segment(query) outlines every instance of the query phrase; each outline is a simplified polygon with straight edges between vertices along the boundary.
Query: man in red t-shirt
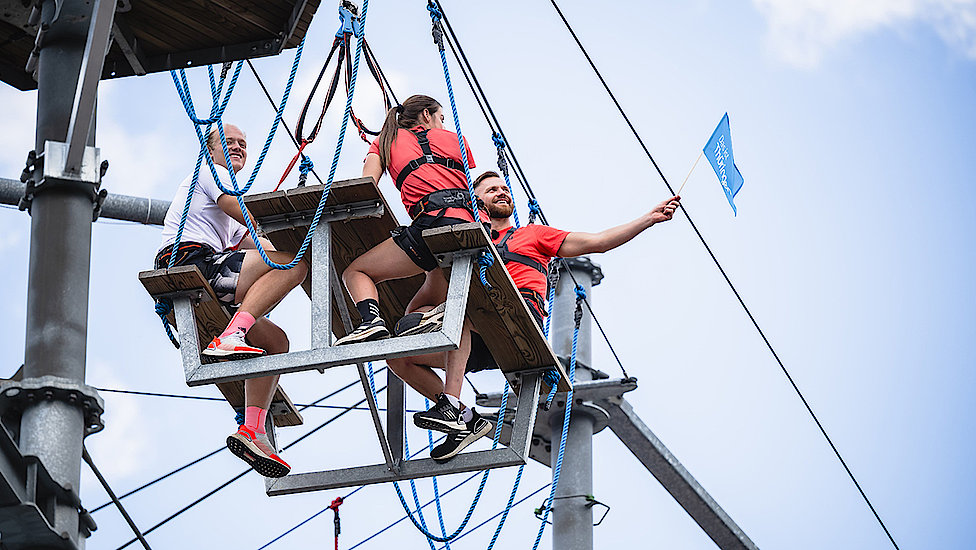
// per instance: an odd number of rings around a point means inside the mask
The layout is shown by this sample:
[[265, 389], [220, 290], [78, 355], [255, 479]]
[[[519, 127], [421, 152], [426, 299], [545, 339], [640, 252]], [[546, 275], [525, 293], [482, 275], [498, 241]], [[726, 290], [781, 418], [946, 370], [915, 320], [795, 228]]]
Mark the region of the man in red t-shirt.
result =
[[[648, 212], [632, 221], [597, 233], [569, 232], [542, 225], [531, 224], [517, 229], [511, 224], [514, 204], [506, 182], [496, 173], [489, 171], [480, 175], [474, 182], [475, 192], [484, 210], [490, 219], [492, 238], [515, 283], [541, 329], [546, 310], [545, 301], [548, 264], [555, 257], [572, 257], [611, 250], [631, 240], [639, 234], [657, 223], [670, 220], [679, 205], [680, 197], [676, 196], [664, 201]], [[438, 394], [444, 391], [444, 384], [432, 368], [442, 368], [439, 354], [387, 360], [388, 365], [402, 380], [430, 399], [436, 400]], [[471, 332], [471, 350], [465, 372], [472, 372], [497, 367], [490, 351], [477, 333]], [[449, 438], [432, 451], [432, 457], [443, 460], [452, 457], [475, 439]], [[410, 326], [422, 312], [407, 314], [397, 325], [397, 333], [402, 325]]]
[[[543, 225], [530, 224], [516, 229], [512, 221], [514, 205], [508, 185], [496, 172], [488, 171], [477, 177], [474, 183], [476, 196], [490, 219], [492, 238], [512, 278], [541, 328], [546, 314], [547, 275], [549, 263], [554, 257], [573, 257], [612, 250], [622, 245], [657, 223], [670, 220], [680, 204], [680, 197], [675, 196], [662, 202], [650, 211], [627, 223], [596, 233], [570, 232]], [[472, 334], [472, 349], [467, 366], [467, 373], [496, 367], [495, 362], [481, 338]]]

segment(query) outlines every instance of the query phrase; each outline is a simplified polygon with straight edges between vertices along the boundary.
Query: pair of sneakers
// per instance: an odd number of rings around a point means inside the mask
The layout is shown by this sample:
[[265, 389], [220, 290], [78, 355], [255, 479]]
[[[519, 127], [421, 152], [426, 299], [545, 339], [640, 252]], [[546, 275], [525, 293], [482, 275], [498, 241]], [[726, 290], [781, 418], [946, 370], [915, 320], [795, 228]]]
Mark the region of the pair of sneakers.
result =
[[[429, 311], [425, 312], [415, 312], [406, 315], [398, 321], [394, 328], [394, 335], [403, 336], [432, 332], [442, 329], [445, 309], [445, 304], [442, 304]], [[387, 328], [384, 320], [378, 316], [370, 321], [365, 321], [344, 337], [337, 340], [334, 345], [340, 345], [378, 340], [390, 337], [390, 332]]]
[[472, 443], [488, 434], [492, 428], [492, 423], [480, 415], [472, 408], [472, 419], [466, 422], [463, 420], [462, 413], [458, 408], [452, 405], [445, 395], [441, 394], [435, 404], [428, 410], [414, 414], [414, 422], [417, 427], [448, 433], [445, 441], [431, 450], [431, 458], [438, 462], [443, 462], [451, 459]]

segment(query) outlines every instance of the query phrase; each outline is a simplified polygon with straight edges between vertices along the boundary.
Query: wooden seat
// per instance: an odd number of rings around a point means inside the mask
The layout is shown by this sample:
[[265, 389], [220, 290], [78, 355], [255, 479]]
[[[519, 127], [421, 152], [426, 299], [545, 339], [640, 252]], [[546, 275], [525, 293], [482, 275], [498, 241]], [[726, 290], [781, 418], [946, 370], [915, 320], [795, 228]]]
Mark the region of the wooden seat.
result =
[[468, 223], [425, 230], [423, 236], [430, 250], [437, 256], [465, 249], [484, 249], [494, 254], [494, 261], [486, 271], [486, 278], [492, 288], [485, 287], [479, 277], [472, 277], [467, 306], [467, 317], [485, 342], [503, 373], [510, 374], [526, 371], [553, 368], [557, 369], [560, 375], [559, 391], [569, 391], [568, 377], [533, 317], [482, 224], [478, 223]]
[[[400, 226], [372, 178], [364, 177], [333, 182], [325, 207], [332, 208], [353, 204], [377, 203], [382, 206], [382, 212], [374, 217], [349, 219], [331, 222], [332, 234], [332, 259], [337, 273], [341, 274], [353, 260], [390, 237], [391, 231]], [[308, 225], [280, 223], [285, 220], [293, 222], [309, 222], [321, 198], [325, 186], [317, 185], [247, 196], [245, 202], [253, 217], [261, 223], [269, 239], [280, 250], [298, 250], [308, 231]], [[377, 285], [382, 318], [392, 327], [404, 313], [406, 307], [424, 281], [423, 274], [414, 277], [385, 282]], [[341, 318], [338, 303], [333, 303], [331, 325], [337, 338], [346, 334]], [[355, 312], [355, 306], [348, 294], [343, 292], [350, 311]], [[311, 298], [310, 273], [303, 286]]]
[[[158, 270], [144, 271], [139, 274], [139, 279], [153, 298], [169, 297], [177, 293], [198, 292], [198, 302], [195, 312], [200, 347], [200, 351], [227, 326], [231, 317], [227, 311], [218, 301], [213, 291], [197, 267], [191, 265]], [[270, 412], [277, 427], [301, 425], [303, 421], [302, 416], [280, 385], [279, 385], [273, 398]], [[245, 404], [243, 380], [216, 384], [218, 388], [234, 410], [243, 410]], [[174, 316], [170, 312], [169, 321], [175, 326]]]

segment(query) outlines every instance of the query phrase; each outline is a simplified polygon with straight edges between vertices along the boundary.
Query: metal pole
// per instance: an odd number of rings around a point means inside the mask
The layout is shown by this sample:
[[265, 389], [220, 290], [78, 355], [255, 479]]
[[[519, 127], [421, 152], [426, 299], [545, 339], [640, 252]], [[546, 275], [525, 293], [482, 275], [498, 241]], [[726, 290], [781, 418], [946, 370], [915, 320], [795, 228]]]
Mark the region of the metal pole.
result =
[[[592, 439], [596, 420], [588, 407], [577, 406], [574, 401], [560, 477], [552, 506], [552, 549], [557, 550], [593, 550], [593, 514], [585, 496], [592, 494]], [[576, 301], [575, 286], [577, 282], [586, 290], [588, 299], [592, 304], [591, 287], [602, 279], [602, 272], [586, 258], [565, 261], [572, 275], [562, 268], [557, 287], [551, 322], [553, 349], [560, 357], [571, 357]], [[592, 380], [590, 345], [590, 314], [584, 305], [577, 345], [575, 382]], [[553, 447], [551, 458], [553, 470], [558, 456], [557, 445], [563, 426], [563, 414], [553, 414], [550, 418], [551, 439]], [[566, 396], [556, 396], [556, 406], [562, 408], [558, 401]]]
[[[166, 214], [171, 204], [169, 200], [156, 199], [109, 193], [102, 204], [99, 219], [108, 218], [139, 223], [147, 225], [162, 225]], [[0, 177], [0, 204], [16, 206], [25, 193], [26, 185], [19, 181]]]
[[[77, 191], [55, 188], [36, 194], [32, 206], [24, 378], [53, 376], [79, 383], [84, 383], [86, 350], [92, 211], [92, 199]], [[79, 74], [92, 12], [91, 2], [65, 1], [57, 21], [50, 27], [39, 56], [36, 150], [42, 151], [46, 140], [65, 141], [75, 92], [74, 76]], [[63, 486], [78, 490], [84, 431], [84, 417], [80, 405], [57, 400], [39, 400], [27, 405], [21, 420], [21, 448], [24, 454], [38, 456], [53, 478]], [[56, 510], [54, 527], [58, 532], [67, 534], [82, 549], [85, 539], [78, 540], [79, 520], [77, 510], [62, 504]], [[42, 21], [51, 21], [56, 9], [55, 0], [45, 0], [42, 7]], [[94, 145], [94, 128], [87, 138], [89, 145]]]

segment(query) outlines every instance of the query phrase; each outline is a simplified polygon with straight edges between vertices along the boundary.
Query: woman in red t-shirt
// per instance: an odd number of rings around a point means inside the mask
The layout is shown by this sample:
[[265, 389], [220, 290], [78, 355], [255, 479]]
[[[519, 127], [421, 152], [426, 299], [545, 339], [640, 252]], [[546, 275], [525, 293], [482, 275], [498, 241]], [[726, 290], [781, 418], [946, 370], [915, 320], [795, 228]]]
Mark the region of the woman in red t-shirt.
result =
[[[379, 314], [377, 283], [427, 273], [421, 301], [425, 304], [441, 304], [446, 300], [447, 282], [422, 237], [424, 229], [474, 221], [463, 163], [457, 134], [443, 128], [444, 115], [440, 104], [428, 96], [414, 95], [389, 111], [379, 136], [372, 144], [365, 159], [363, 174], [378, 182], [384, 171], [389, 173], [400, 193], [405, 208], [413, 220], [410, 225], [397, 228], [392, 236], [352, 262], [342, 275], [346, 287], [363, 319], [361, 325], [335, 344], [369, 341], [387, 337], [391, 334]], [[439, 330], [443, 319], [443, 306], [427, 314], [409, 334]], [[475, 166], [471, 151], [465, 140], [465, 148], [470, 169]]]

